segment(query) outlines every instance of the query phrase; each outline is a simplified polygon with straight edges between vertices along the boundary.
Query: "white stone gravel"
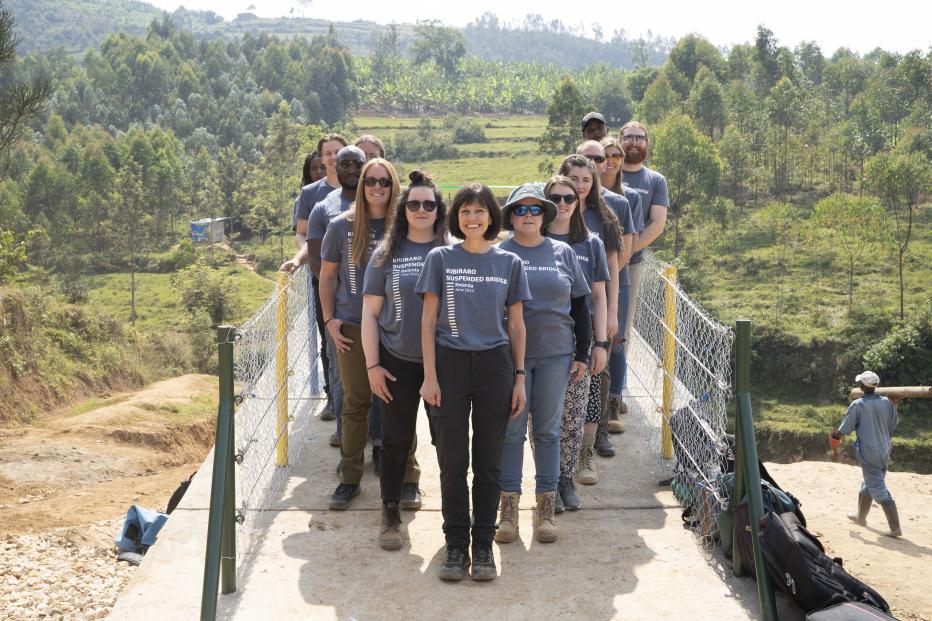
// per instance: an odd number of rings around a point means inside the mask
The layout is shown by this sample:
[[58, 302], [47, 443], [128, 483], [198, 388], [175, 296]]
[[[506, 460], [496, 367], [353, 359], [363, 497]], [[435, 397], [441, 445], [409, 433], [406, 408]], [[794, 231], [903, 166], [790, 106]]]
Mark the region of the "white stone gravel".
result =
[[106, 618], [118, 596], [135, 573], [136, 567], [116, 560], [116, 549], [113, 545], [113, 539], [122, 525], [122, 520], [106, 520], [82, 528], [70, 527], [38, 534], [8, 535], [0, 542], [0, 618], [10, 621], [41, 619], [70, 620], [86, 620]]

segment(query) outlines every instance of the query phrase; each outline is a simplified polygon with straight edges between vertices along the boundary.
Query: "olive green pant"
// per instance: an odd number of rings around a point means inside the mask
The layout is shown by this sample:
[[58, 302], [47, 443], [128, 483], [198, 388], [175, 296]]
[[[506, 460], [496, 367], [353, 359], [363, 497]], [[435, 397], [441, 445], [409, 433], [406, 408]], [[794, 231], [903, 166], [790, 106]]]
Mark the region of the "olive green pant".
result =
[[[372, 400], [372, 394], [369, 383], [360, 327], [344, 323], [341, 327], [341, 333], [352, 341], [348, 353], [337, 352], [337, 361], [344, 392], [341, 416], [342, 421], [341, 450], [342, 464], [340, 474], [340, 483], [357, 484], [361, 481], [364, 463], [364, 453], [368, 438], [368, 415]], [[420, 469], [415, 457], [416, 443], [414, 443], [408, 456], [404, 482], [418, 483], [420, 475]]]

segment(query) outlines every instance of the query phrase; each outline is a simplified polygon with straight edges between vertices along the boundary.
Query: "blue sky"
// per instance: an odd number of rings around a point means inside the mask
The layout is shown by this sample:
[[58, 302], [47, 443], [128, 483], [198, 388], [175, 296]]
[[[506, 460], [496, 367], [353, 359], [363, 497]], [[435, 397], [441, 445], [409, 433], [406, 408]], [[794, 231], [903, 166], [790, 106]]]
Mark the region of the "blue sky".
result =
[[438, 19], [449, 25], [465, 25], [486, 11], [494, 12], [504, 21], [520, 22], [529, 13], [541, 14], [545, 20], [559, 19], [569, 25], [585, 25], [591, 35], [591, 24], [598, 23], [607, 37], [616, 29], [624, 29], [632, 38], [645, 33], [677, 38], [691, 32], [699, 33], [717, 45], [724, 46], [753, 41], [758, 24], [764, 24], [773, 31], [780, 44], [792, 48], [802, 40], [815, 40], [828, 57], [841, 45], [863, 54], [877, 47], [902, 53], [916, 48], [927, 51], [932, 44], [932, 3], [927, 0], [889, 0], [882, 2], [819, 0], [784, 0], [769, 2], [726, 0], [651, 0], [640, 5], [632, 2], [597, 2], [590, 5], [593, 9], [583, 12], [567, 1], [530, 0], [451, 2], [393, 2], [366, 0], [343, 2], [279, 0], [146, 0], [170, 11], [182, 5], [190, 9], [209, 9], [229, 19], [253, 5], [252, 12], [264, 17], [287, 15], [312, 17], [341, 21], [364, 19], [380, 23], [409, 22], [427, 18]]

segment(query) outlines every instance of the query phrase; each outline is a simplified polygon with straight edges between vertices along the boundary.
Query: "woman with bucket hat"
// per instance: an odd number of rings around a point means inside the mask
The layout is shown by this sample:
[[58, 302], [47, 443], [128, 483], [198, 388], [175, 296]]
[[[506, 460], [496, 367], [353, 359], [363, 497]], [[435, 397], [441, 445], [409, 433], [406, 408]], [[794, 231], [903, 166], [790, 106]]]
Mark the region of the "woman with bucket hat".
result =
[[527, 334], [525, 356], [527, 405], [509, 420], [502, 457], [500, 516], [495, 540], [500, 543], [512, 542], [518, 535], [518, 507], [521, 491], [523, 455], [529, 416], [531, 421], [536, 485], [536, 505], [533, 522], [535, 539], [540, 542], [556, 542], [557, 532], [554, 518], [556, 493], [560, 472], [560, 438], [564, 396], [569, 381], [582, 379], [590, 356], [591, 322], [586, 300], [590, 290], [575, 253], [568, 244], [543, 236], [542, 229], [556, 218], [557, 206], [545, 197], [542, 183], [528, 183], [515, 188], [504, 205], [503, 226], [515, 234], [498, 246], [522, 258], [532, 298], [524, 305], [524, 317]]

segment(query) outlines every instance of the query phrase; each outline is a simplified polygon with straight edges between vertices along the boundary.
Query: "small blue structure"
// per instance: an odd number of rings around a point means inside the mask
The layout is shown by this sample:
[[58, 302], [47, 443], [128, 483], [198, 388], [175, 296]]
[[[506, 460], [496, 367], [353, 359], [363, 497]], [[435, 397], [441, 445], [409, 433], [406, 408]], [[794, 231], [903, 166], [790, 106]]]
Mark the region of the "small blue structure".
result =
[[207, 218], [190, 222], [190, 230], [191, 240], [195, 243], [216, 243], [224, 241], [226, 222], [231, 218], [223, 217], [218, 218]]

